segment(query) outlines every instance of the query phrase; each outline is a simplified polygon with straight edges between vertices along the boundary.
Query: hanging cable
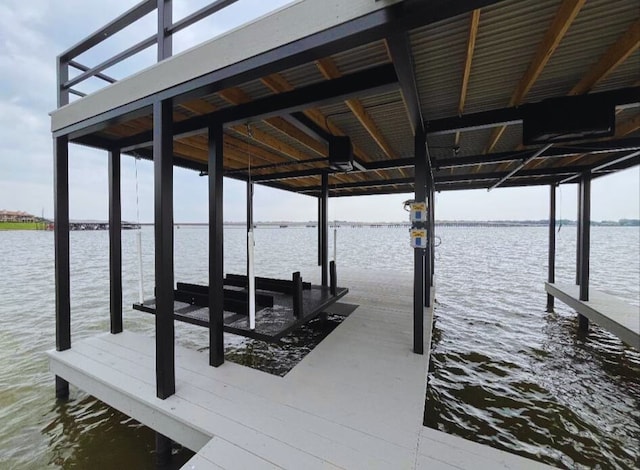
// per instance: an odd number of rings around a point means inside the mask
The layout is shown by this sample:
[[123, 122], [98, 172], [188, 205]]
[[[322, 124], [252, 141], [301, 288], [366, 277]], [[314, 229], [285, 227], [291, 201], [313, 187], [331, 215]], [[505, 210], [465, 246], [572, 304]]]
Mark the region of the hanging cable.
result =
[[557, 233], [559, 233], [562, 227], [562, 189], [561, 191], [562, 186], [560, 185], [558, 185], [559, 199], [560, 204], [559, 205], [559, 215], [560, 215], [559, 219], [559, 223]]

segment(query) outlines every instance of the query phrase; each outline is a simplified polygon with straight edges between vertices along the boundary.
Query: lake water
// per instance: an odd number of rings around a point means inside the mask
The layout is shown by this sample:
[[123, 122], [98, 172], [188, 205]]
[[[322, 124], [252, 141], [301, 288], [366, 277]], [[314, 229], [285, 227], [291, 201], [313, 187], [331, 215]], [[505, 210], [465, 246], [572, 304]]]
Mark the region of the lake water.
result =
[[[577, 334], [576, 314], [558, 302], [555, 313], [546, 314], [543, 283], [546, 278], [547, 231], [544, 227], [522, 228], [438, 228], [442, 243], [437, 249], [437, 305], [429, 386], [425, 409], [425, 425], [566, 468], [636, 468], [640, 460], [640, 353], [627, 348], [612, 335], [593, 325], [587, 337]], [[55, 401], [52, 375], [48, 372], [45, 351], [54, 347], [53, 234], [48, 232], [0, 232], [0, 469], [73, 468], [153, 468], [154, 432], [72, 387], [70, 402]], [[72, 341], [108, 330], [108, 236], [106, 232], [72, 232], [71, 237]], [[592, 230], [591, 286], [624, 298], [640, 307], [640, 229], [596, 226]], [[410, 272], [413, 264], [406, 228], [338, 228], [338, 265]], [[304, 278], [317, 278], [315, 228], [257, 229], [256, 234], [256, 275], [289, 278], [293, 271], [300, 270]], [[288, 338], [282, 345], [271, 345], [226, 335], [228, 358], [282, 376], [339, 322], [331, 318]], [[175, 279], [186, 282], [207, 283], [207, 229], [181, 227], [175, 231]], [[124, 231], [123, 236], [123, 270], [125, 307], [137, 300], [138, 280], [135, 232]], [[572, 282], [575, 275], [575, 227], [563, 227], [558, 234], [557, 279]], [[225, 272], [243, 273], [245, 268], [244, 230], [225, 229]], [[206, 330], [188, 325], [176, 324], [177, 343], [200, 351], [207, 342]], [[153, 231], [143, 228], [143, 253], [146, 294], [153, 291]], [[125, 308], [125, 329], [152, 333], [153, 317]], [[176, 449], [176, 466], [191, 456], [190, 451]]]

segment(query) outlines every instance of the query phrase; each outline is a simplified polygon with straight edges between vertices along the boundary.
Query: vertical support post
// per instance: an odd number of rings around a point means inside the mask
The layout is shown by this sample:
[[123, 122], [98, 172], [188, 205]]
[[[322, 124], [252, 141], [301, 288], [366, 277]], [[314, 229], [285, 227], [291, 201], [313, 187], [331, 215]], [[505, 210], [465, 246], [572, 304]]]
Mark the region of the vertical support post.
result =
[[171, 439], [165, 436], [160, 433], [156, 432], [155, 434], [156, 450], [156, 468], [167, 468], [170, 463], [172, 459], [172, 443]]
[[[414, 299], [413, 306], [414, 328], [414, 344], [413, 351], [417, 354], [424, 354], [424, 343], [423, 332], [425, 291], [424, 286], [424, 264], [425, 250], [421, 249], [414, 249]], [[423, 129], [416, 129], [414, 144], [415, 158], [415, 201], [424, 201], [426, 198], [426, 192], [425, 183], [427, 175], [426, 146], [426, 137]]]
[[[549, 235], [548, 258], [548, 283], [555, 283], [555, 267], [556, 245], [556, 185], [552, 183], [550, 186], [550, 200], [549, 223], [549, 230], [548, 235]], [[551, 294], [547, 294], [547, 299], [546, 312], [553, 312], [554, 308], [554, 298]]]
[[211, 124], [208, 130], [208, 146], [209, 156], [208, 165], [209, 199], [209, 312], [210, 318], [209, 335], [210, 353], [209, 362], [211, 366], [218, 367], [224, 363], [224, 261], [223, 238], [223, 172], [224, 168], [223, 161], [223, 128], [221, 123]]
[[303, 314], [303, 291], [302, 278], [300, 272], [294, 272], [292, 278], [292, 284], [293, 308], [294, 318], [301, 318]]
[[331, 295], [335, 296], [337, 293], [337, 278], [336, 265], [335, 261], [331, 261], [329, 265], [330, 269], [330, 291]]
[[[431, 225], [431, 208], [433, 203], [432, 192], [432, 185], [429, 177], [428, 185], [426, 184], [425, 193], [427, 201], [426, 227], [427, 229], [427, 247], [424, 254], [424, 284], [425, 288], [424, 297], [424, 306], [428, 308], [431, 304], [431, 296], [432, 274], [433, 270], [431, 254], [434, 242], [434, 238]], [[425, 183], [427, 183], [426, 178]]]
[[[70, 259], [69, 226], [69, 205], [68, 136], [54, 138], [54, 229], [55, 263], [56, 325], [56, 350], [61, 351], [70, 349], [71, 345], [70, 310]], [[65, 399], [69, 396], [68, 382], [61, 378], [56, 376], [56, 398]]]
[[154, 169], [155, 241], [156, 322], [156, 382], [158, 398], [165, 399], [175, 393], [174, 310], [173, 220], [173, 163], [172, 100], [156, 101], [153, 106], [153, 147]]
[[109, 195], [109, 259], [110, 281], [110, 330], [113, 335], [123, 331], [122, 296], [122, 253], [121, 230], [121, 155], [119, 149], [112, 149], [109, 153], [108, 165]]
[[590, 189], [591, 185], [591, 174], [588, 172], [584, 172], [581, 178], [581, 199], [582, 203], [581, 222], [581, 244], [580, 281], [580, 300], [585, 301], [589, 301], [589, 281], [590, 247], [590, 205], [591, 193]]
[[432, 181], [431, 189], [430, 212], [430, 224], [431, 242], [430, 246], [431, 266], [431, 287], [435, 286], [434, 285], [435, 261], [435, 182]]
[[323, 171], [321, 179], [322, 188], [321, 203], [321, 218], [320, 222], [321, 238], [321, 242], [322, 246], [321, 251], [322, 257], [321, 261], [322, 287], [328, 287], [328, 192], [328, 173]]
[[577, 213], [576, 224], [577, 228], [576, 251], [576, 285], [580, 285], [581, 265], [581, 257], [582, 249], [581, 245], [582, 239], [582, 214], [583, 210], [582, 203], [582, 188], [583, 182], [581, 178], [578, 183], [577, 196]]
[[68, 104], [69, 102], [69, 90], [62, 86], [67, 82], [69, 78], [68, 61], [59, 56], [57, 59], [57, 88], [58, 93], [57, 100], [57, 107], [59, 108]]
[[172, 0], [157, 0], [157, 17], [158, 23], [157, 58], [158, 62], [172, 56], [172, 35], [167, 33], [168, 28], [172, 25]]
[[323, 234], [321, 221], [322, 217], [322, 204], [323, 202], [322, 195], [320, 195], [317, 200], [318, 206], [318, 215], [317, 219], [318, 223], [317, 226], [318, 248], [317, 253], [318, 251], [318, 266], [321, 267], [323, 258], [322, 249], [323, 244], [322, 237]]

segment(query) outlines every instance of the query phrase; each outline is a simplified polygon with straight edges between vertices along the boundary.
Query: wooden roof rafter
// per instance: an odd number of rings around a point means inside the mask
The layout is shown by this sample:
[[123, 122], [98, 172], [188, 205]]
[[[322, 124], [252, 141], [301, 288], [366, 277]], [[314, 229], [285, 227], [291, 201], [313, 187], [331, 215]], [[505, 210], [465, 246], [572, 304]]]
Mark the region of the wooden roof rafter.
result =
[[[321, 111], [315, 108], [311, 108], [302, 112], [305, 115], [323, 129], [332, 134], [338, 136], [345, 136], [346, 133], [325, 116]], [[288, 92], [296, 89], [281, 74], [275, 73], [261, 79], [261, 82], [273, 92], [278, 93]], [[372, 161], [371, 157], [354, 143], [352, 142], [354, 154], [357, 157], [366, 162]], [[366, 177], [359, 173], [357, 177], [364, 180]], [[379, 173], [380, 177], [383, 175]]]
[[[547, 30], [534, 55], [532, 61], [514, 91], [509, 102], [509, 107], [515, 106], [521, 104], [557, 48], [584, 4], [586, 0], [563, 0], [551, 24]], [[492, 134], [484, 153], [491, 153], [494, 149], [507, 127], [503, 125], [495, 129]]]
[[[398, 158], [397, 152], [391, 147], [373, 119], [369, 114], [359, 99], [354, 98], [344, 101], [347, 106], [379, 147], [389, 159], [394, 159]], [[342, 74], [335, 63], [331, 58], [327, 57], [316, 61], [316, 65], [318, 69], [327, 80], [331, 80], [341, 78]], [[406, 172], [402, 169], [398, 169], [399, 172], [404, 176]]]
[[609, 47], [605, 53], [600, 58], [591, 68], [587, 74], [570, 90], [569, 95], [575, 95], [587, 93], [592, 90], [594, 86], [605, 78], [622, 63], [636, 50], [640, 47], [640, 19], [637, 19], [617, 41]]
[[[594, 65], [590, 69], [584, 77], [569, 91], [568, 96], [573, 96], [590, 92], [597, 84], [611, 73], [629, 57], [640, 45], [640, 18], [632, 23], [625, 33], [621, 35], [615, 43], [611, 45]], [[637, 125], [640, 120], [640, 116], [628, 120], [616, 128], [616, 137], [622, 137], [638, 129]], [[540, 160], [532, 163], [528, 168], [535, 168], [541, 165], [544, 160]], [[573, 163], [588, 154], [582, 154], [572, 158], [568, 163]], [[637, 86], [639, 82], [637, 80], [633, 86]]]
[[[477, 35], [479, 29], [479, 25], [481, 10], [477, 9], [472, 11], [470, 17], [469, 34], [468, 34], [464, 68], [463, 73], [460, 95], [458, 107], [458, 114], [461, 115], [464, 113], [469, 82]], [[455, 137], [455, 147], [459, 145], [461, 132], [457, 131]]]

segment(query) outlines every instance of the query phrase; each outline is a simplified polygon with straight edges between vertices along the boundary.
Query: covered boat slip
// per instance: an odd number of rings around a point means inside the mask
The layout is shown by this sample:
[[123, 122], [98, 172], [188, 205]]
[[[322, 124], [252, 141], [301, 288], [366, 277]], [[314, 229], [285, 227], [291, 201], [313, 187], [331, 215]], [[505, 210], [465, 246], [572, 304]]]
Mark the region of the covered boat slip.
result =
[[[155, 346], [153, 338], [125, 331], [117, 335], [105, 334], [79, 341], [67, 352], [50, 351], [52, 371], [79, 386], [91, 394], [198, 453], [184, 468], [189, 469], [230, 468], [351, 468], [374, 469], [451, 468], [470, 467], [491, 469], [514, 468], [546, 468], [541, 464], [423, 427], [422, 422], [428, 362], [424, 356], [412, 354], [407, 346], [412, 340], [411, 275], [392, 272], [364, 272], [351, 270], [344, 273], [345, 282], [352, 286], [349, 299], [361, 305], [321, 343], [283, 378], [228, 362], [218, 368], [208, 367], [208, 354], [176, 347], [176, 394], [164, 400], [156, 399], [154, 367]], [[425, 307], [424, 337], [429, 343], [434, 310]]]
[[[347, 467], [384, 466], [391, 460], [403, 469], [423, 465], [477, 467], [478, 455], [487, 455], [487, 469], [512, 460], [482, 446], [452, 444], [457, 438], [436, 438], [421, 426], [430, 339], [434, 276], [435, 191], [543, 185], [550, 187], [549, 283], [555, 282], [555, 195], [558, 184], [579, 184], [577, 274], [581, 300], [589, 296], [590, 181], [640, 163], [640, 23], [637, 0], [351, 0], [347, 1], [302, 0], [172, 57], [172, 36], [237, 1], [217, 0], [182, 19], [174, 20], [171, 0], [145, 0], [58, 57], [58, 109], [51, 114], [54, 145], [56, 285], [56, 351], [51, 354], [58, 398], [66, 397], [69, 380], [176, 440], [185, 440], [204, 453], [197, 458], [256, 458], [289, 468], [328, 464]], [[396, 282], [365, 270], [339, 278], [350, 291], [347, 301], [361, 306], [283, 380], [224, 362], [224, 331], [260, 332], [268, 318], [256, 316], [255, 331], [241, 316], [252, 309], [254, 290], [259, 304], [278, 297], [248, 283], [247, 300], [234, 298], [224, 277], [223, 202], [224, 176], [247, 182], [248, 260], [252, 244], [254, 183], [294, 192], [317, 199], [319, 283], [306, 292], [298, 278], [289, 309], [271, 338], [324, 310], [347, 291], [337, 288], [329, 261], [328, 208], [331, 197], [413, 192], [413, 277]], [[69, 143], [94, 147], [109, 152], [110, 334], [71, 345], [69, 265]], [[123, 332], [120, 158], [124, 155], [151, 160], [154, 168], [155, 252], [155, 300], [142, 306], [155, 312], [156, 341]], [[209, 280], [195, 292], [175, 285], [173, 259], [173, 167], [192, 169], [207, 178], [209, 217]], [[82, 53], [157, 10], [157, 33], [93, 67], [80, 63]], [[197, 321], [209, 329], [209, 356], [175, 347], [174, 319]], [[128, 77], [112, 77], [111, 66], [155, 44], [159, 63]], [[227, 413], [201, 391], [219, 380], [242, 391]], [[110, 84], [87, 95], [80, 88], [90, 77]], [[305, 292], [321, 294], [312, 305], [305, 305]], [[167, 438], [158, 434], [158, 449], [167, 449]], [[246, 275], [253, 280], [249, 261]]]

